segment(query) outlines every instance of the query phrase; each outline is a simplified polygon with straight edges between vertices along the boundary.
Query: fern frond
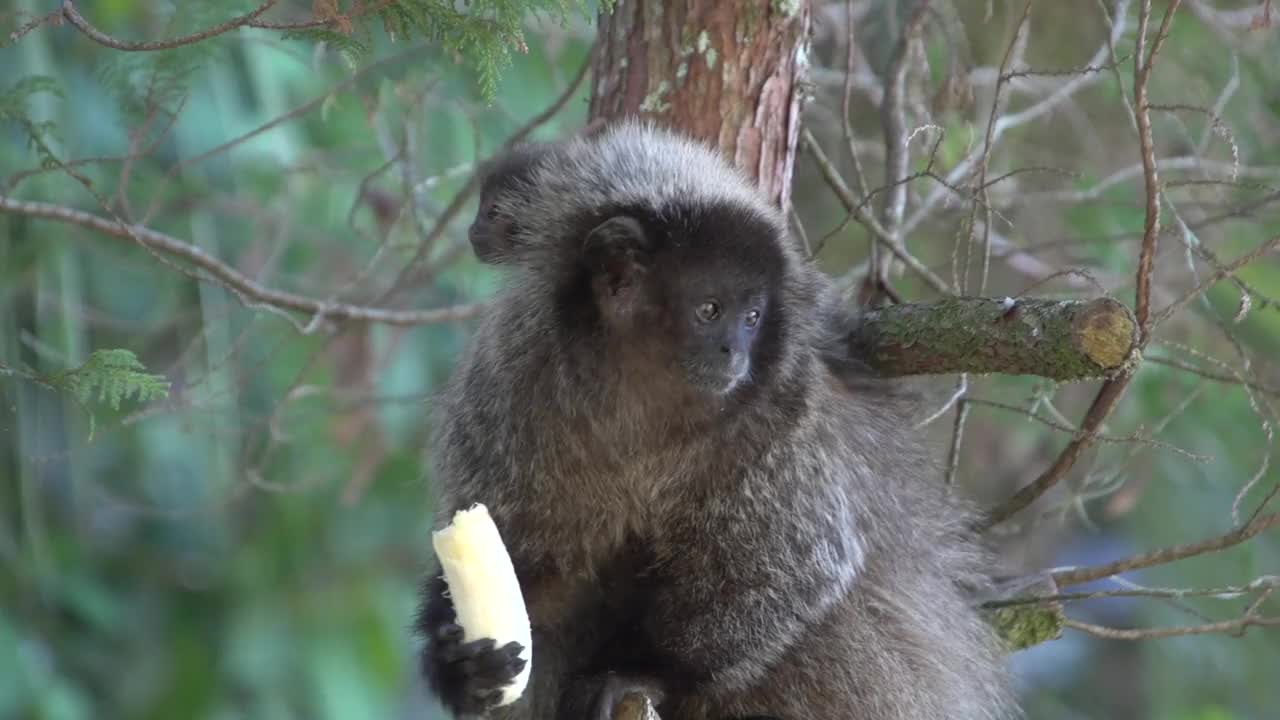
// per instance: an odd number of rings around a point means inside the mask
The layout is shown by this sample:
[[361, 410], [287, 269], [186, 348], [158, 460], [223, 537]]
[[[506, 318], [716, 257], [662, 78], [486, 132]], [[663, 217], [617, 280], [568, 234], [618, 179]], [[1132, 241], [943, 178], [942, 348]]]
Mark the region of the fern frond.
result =
[[122, 349], [95, 350], [84, 363], [78, 367], [58, 373], [46, 380], [54, 387], [70, 392], [86, 405], [92, 400], [96, 391], [98, 402], [104, 402], [117, 411], [122, 400], [133, 397], [142, 402], [168, 397], [170, 382], [162, 376], [145, 372], [145, 368], [132, 352]]

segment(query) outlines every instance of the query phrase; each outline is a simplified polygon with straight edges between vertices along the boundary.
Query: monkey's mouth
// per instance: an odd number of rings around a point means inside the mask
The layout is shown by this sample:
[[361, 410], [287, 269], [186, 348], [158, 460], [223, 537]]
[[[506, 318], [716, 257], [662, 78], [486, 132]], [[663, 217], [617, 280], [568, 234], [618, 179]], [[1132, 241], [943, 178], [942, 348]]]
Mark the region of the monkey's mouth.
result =
[[740, 386], [748, 379], [749, 373], [749, 359], [745, 354], [734, 356], [727, 369], [727, 381], [720, 395], [727, 395]]
[[749, 362], [744, 358], [735, 358], [728, 363], [722, 364], [700, 364], [686, 368], [690, 384], [699, 391], [715, 397], [727, 396], [744, 385], [750, 377]]

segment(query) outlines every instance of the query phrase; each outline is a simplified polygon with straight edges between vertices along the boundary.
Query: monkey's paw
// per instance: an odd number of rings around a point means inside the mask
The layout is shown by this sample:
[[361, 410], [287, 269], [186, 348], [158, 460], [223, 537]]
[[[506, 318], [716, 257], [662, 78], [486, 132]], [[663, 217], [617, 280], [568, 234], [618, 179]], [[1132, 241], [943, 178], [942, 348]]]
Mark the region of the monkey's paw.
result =
[[485, 638], [463, 643], [463, 629], [455, 623], [447, 623], [438, 629], [428, 650], [433, 683], [442, 703], [456, 716], [478, 716], [495, 707], [502, 697], [503, 690], [524, 668], [527, 661], [519, 656], [524, 647], [514, 640], [499, 648], [494, 639]]

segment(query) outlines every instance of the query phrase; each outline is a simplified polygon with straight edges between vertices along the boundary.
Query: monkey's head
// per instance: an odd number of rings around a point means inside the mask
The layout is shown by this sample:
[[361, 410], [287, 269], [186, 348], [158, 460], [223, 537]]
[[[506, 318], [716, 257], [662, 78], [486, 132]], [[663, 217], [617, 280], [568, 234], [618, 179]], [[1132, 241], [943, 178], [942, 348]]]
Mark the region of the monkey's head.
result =
[[819, 285], [788, 235], [781, 213], [763, 197], [752, 183], [707, 146], [648, 124], [625, 122], [596, 136], [552, 144], [522, 146], [491, 162], [482, 185], [480, 207], [471, 231], [472, 246], [481, 261], [510, 268], [522, 277], [518, 290], [505, 301], [516, 303], [551, 303], [570, 341], [604, 348], [627, 368], [618, 379], [630, 385], [669, 389], [673, 383], [707, 397], [746, 396], [750, 388], [768, 380], [799, 344], [786, 340], [805, 331]]
[[631, 358], [640, 358], [647, 369], [703, 393], [720, 396], [745, 386], [777, 354], [783, 310], [775, 298], [781, 290], [784, 260], [777, 246], [774, 227], [764, 218], [755, 216], [747, 207], [675, 204], [659, 208], [632, 207], [615, 209], [586, 231], [579, 273], [566, 276], [565, 316], [599, 328]]

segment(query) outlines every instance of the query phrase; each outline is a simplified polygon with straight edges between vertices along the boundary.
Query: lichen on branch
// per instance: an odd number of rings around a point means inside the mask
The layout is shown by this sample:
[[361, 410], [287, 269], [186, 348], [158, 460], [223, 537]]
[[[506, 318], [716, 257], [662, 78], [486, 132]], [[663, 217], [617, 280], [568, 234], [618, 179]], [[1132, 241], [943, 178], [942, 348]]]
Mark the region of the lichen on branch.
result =
[[1107, 376], [1124, 367], [1137, 341], [1136, 324], [1128, 307], [1107, 297], [1088, 300], [1059, 300], [1035, 298], [983, 298], [961, 297], [920, 304], [903, 304], [869, 310], [847, 339], [851, 351], [866, 359], [878, 373], [888, 377], [961, 373], [982, 374], [1033, 375], [1061, 381], [1083, 380]]

